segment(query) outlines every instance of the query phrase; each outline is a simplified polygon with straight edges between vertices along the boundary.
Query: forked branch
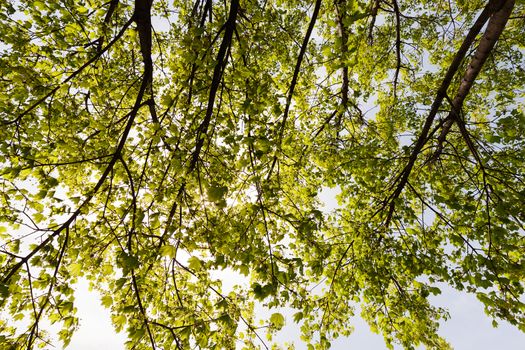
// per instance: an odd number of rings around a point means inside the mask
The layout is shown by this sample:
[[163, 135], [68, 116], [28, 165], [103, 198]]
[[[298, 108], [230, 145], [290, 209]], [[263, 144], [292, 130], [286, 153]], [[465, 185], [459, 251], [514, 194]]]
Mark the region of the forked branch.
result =
[[[430, 111], [423, 126], [421, 133], [418, 138], [410, 155], [408, 162], [404, 168], [394, 181], [395, 188], [391, 195], [387, 198], [381, 210], [388, 205], [388, 211], [384, 226], [388, 227], [394, 213], [396, 202], [406, 185], [412, 170], [419, 155], [424, 146], [428, 141], [429, 132], [436, 116], [444, 100], [447, 95], [447, 91], [454, 77], [469, 49], [476, 37], [490, 17], [497, 12], [501, 11], [504, 6], [508, 6], [511, 2], [510, 8], [512, 9], [515, 0], [491, 0], [484, 8], [467, 34], [461, 46], [450, 65], [438, 90]], [[506, 22], [499, 21], [498, 24], [504, 26]], [[468, 90], [463, 92], [468, 94]]]
[[461, 115], [462, 105], [483, 65], [489, 56], [496, 43], [505, 27], [514, 6], [515, 0], [508, 0], [490, 19], [484, 34], [471, 61], [468, 66], [455, 97], [451, 103], [451, 110], [442, 128], [441, 134], [438, 138], [438, 147], [433, 157], [435, 159], [440, 155], [443, 149], [443, 144], [454, 122], [457, 122], [461, 133], [471, 151], [478, 161], [480, 161], [479, 157], [473, 146], [473, 144], [465, 127], [465, 123]]

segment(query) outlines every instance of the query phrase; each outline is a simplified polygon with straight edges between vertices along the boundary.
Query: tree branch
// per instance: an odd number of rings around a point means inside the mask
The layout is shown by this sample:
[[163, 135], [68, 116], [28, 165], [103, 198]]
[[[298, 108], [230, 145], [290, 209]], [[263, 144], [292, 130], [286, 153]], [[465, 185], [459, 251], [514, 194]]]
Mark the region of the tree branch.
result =
[[62, 85], [70, 81], [80, 74], [83, 70], [89, 66], [99, 58], [115, 44], [122, 36], [127, 29], [133, 21], [133, 17], [127, 21], [123, 27], [114, 39], [104, 48], [69, 76], [61, 82], [54, 88], [48, 93], [39, 99], [14, 119], [10, 121], [1, 121], [0, 123], [3, 125], [9, 125], [14, 124], [20, 121], [23, 117], [29, 113], [49, 97], [56, 93]]
[[206, 112], [204, 119], [197, 130], [196, 145], [188, 170], [188, 172], [192, 172], [195, 168], [197, 164], [201, 150], [204, 144], [204, 140], [213, 114], [213, 109], [216, 96], [227, 62], [227, 56], [226, 54], [230, 46], [236, 23], [236, 19], [239, 8], [239, 0], [232, 0], [229, 13], [228, 18], [225, 24], [225, 33], [218, 52], [211, 85]]
[[480, 162], [479, 156], [470, 137], [466, 128], [460, 112], [464, 101], [477, 77], [505, 27], [514, 6], [515, 0], [507, 0], [503, 6], [491, 16], [484, 34], [469, 65], [468, 66], [455, 97], [451, 103], [451, 110], [438, 138], [438, 147], [432, 158], [437, 160], [443, 149], [443, 143], [453, 124], [457, 122], [462, 136], [476, 159]]
[[[141, 106], [144, 95], [151, 82], [151, 66], [148, 66], [146, 57], [144, 65], [144, 76], [132, 110], [129, 114], [129, 118], [122, 135], [111, 160], [95, 186], [88, 194], [86, 198], [69, 218], [66, 222], [65, 222], [28, 254], [12, 267], [2, 280], [3, 284], [7, 284], [11, 278], [20, 268], [25, 263], [63, 231], [68, 228], [71, 224], [80, 214], [82, 209], [89, 204], [92, 199], [102, 186], [117, 161], [120, 157], [135, 118]], [[118, 40], [133, 21], [138, 19], [135, 10], [135, 14], [126, 24], [117, 36], [103, 51], [91, 59], [72, 75], [62, 83], [69, 81], [97, 58]], [[148, 49], [147, 38], [141, 36], [141, 46], [144, 42], [144, 48], [141, 47], [141, 52], [147, 55]], [[137, 0], [137, 4], [143, 2], [149, 2], [151, 7], [151, 0]], [[151, 36], [150, 39], [149, 52], [151, 52]], [[151, 35], [151, 24], [148, 29]], [[38, 103], [32, 106], [32, 108], [36, 107]], [[31, 109], [25, 111], [26, 115]], [[140, 14], [142, 9], [141, 7], [138, 12]], [[45, 99], [44, 97], [39, 103]], [[19, 118], [23, 117], [20, 114]]]
[[[110, 0], [110, 5], [107, 12], [103, 22], [104, 26], [105, 30], [110, 21], [119, 3], [119, 0]], [[102, 36], [97, 39], [98, 43], [97, 48], [97, 52], [101, 52], [104, 41], [104, 36]]]
[[385, 226], [388, 226], [392, 217], [395, 207], [395, 202], [402, 192], [407, 182], [419, 154], [428, 140], [428, 135], [435, 118], [443, 101], [447, 94], [447, 91], [455, 75], [474, 40], [492, 14], [500, 8], [504, 0], [491, 0], [484, 8], [467, 34], [448, 69], [438, 91], [422, 129], [421, 133], [417, 140], [408, 162], [402, 171], [393, 182], [398, 184], [394, 191], [386, 200], [380, 211], [387, 205], [389, 206]]
[[398, 79], [400, 71], [401, 65], [401, 30], [400, 11], [397, 0], [393, 0], [393, 6], [395, 14], [396, 28], [396, 39], [395, 43], [396, 57], [396, 67], [394, 76], [393, 87], [394, 100], [396, 100]]
[[[293, 95], [295, 87], [297, 83], [298, 78], [301, 65], [305, 55], [309, 40], [316, 22], [319, 12], [321, 4], [321, 0], [316, 0], [314, 10], [306, 33], [302, 43], [299, 55], [296, 62], [292, 79], [286, 100], [285, 110], [283, 116], [283, 118], [279, 134], [278, 143], [278, 147], [281, 148], [282, 141], [284, 134], [286, 122], [289, 115], [290, 108]], [[270, 178], [276, 164], [278, 158], [276, 153], [273, 159], [272, 164], [268, 173], [267, 178], [268, 180]]]

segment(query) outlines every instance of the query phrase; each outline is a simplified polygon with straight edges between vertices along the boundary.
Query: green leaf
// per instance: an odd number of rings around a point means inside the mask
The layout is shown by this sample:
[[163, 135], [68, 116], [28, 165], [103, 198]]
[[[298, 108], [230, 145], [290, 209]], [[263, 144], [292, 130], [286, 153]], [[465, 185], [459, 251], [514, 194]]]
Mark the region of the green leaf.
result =
[[44, 2], [38, 1], [34, 1], [33, 4], [38, 10], [45, 10], [46, 8], [46, 6]]
[[160, 252], [161, 256], [167, 257], [171, 259], [175, 257], [176, 255], [177, 249], [175, 246], [169, 245], [165, 245], [160, 248]]
[[188, 259], [188, 266], [191, 270], [196, 271], [197, 271], [201, 270], [202, 266], [202, 261], [198, 258], [193, 256]]
[[270, 321], [272, 325], [275, 329], [280, 330], [283, 326], [284, 328], [285, 320], [285, 319], [283, 315], [279, 313], [273, 313], [270, 317]]
[[128, 255], [127, 253], [123, 253], [121, 256], [121, 261], [122, 265], [125, 269], [130, 270], [138, 268], [140, 265], [138, 258], [132, 255]]
[[112, 319], [115, 326], [117, 332], [120, 332], [123, 328], [127, 321], [127, 319], [125, 315], [119, 314], [120, 315], [115, 315]]
[[101, 303], [104, 307], [108, 308], [112, 306], [113, 302], [113, 298], [111, 296], [107, 295], [106, 295], [101, 298]]
[[[2, 301], [6, 299], [9, 295], [9, 286], [3, 283], [0, 283], [0, 296], [2, 299]], [[4, 304], [2, 303], [4, 302], [0, 302], [0, 305]]]
[[[292, 319], [301, 329], [302, 348], [328, 349], [331, 341], [351, 333], [355, 305], [371, 328], [383, 337], [388, 347], [448, 349], [437, 325], [448, 315], [433, 299], [445, 285], [478, 295], [489, 317], [525, 329], [522, 301], [525, 297], [523, 235], [525, 146], [523, 2], [507, 1], [494, 15], [512, 19], [490, 20], [476, 30], [475, 24], [488, 1], [403, 1], [396, 10], [394, 1], [312, 1], [273, 1], [262, 7], [259, 1], [161, 1], [75, 1], [11, 0], [0, 2], [0, 269], [3, 278], [0, 287], [0, 349], [57, 347], [56, 339], [67, 343], [77, 325], [73, 301], [80, 275], [102, 294], [101, 304], [110, 309], [116, 329], [129, 331], [127, 347], [140, 349], [153, 342], [159, 348], [233, 349], [237, 346], [252, 347], [258, 326], [269, 326], [268, 337], [284, 326], [285, 318], [275, 310], [295, 310]], [[18, 321], [32, 325], [34, 336], [25, 337]], [[462, 121], [459, 125], [450, 111], [453, 101]], [[465, 36], [475, 30], [477, 40]]]
[[69, 271], [71, 275], [77, 277], [77, 276], [81, 276], [83, 274], [82, 271], [82, 265], [79, 263], [72, 263], [69, 267]]
[[298, 312], [293, 315], [294, 322], [298, 323], [302, 320], [304, 316], [302, 312]]
[[228, 187], [224, 186], [220, 186], [216, 187], [213, 186], [208, 188], [208, 199], [213, 202], [217, 202], [221, 201], [228, 191]]

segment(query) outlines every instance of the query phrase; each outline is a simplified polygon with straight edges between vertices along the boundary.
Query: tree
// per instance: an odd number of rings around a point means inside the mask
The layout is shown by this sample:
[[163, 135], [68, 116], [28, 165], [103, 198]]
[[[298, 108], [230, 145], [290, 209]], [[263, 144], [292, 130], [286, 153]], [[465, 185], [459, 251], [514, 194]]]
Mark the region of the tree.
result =
[[[449, 347], [437, 332], [438, 322], [448, 314], [430, 303], [429, 296], [440, 292], [437, 281], [477, 295], [490, 318], [507, 321], [525, 331], [525, 213], [524, 92], [525, 2], [510, 0], [435, 1], [367, 0], [278, 0], [184, 1], [146, 0], [74, 1], [4, 0], [0, 6], [0, 147], [1, 179], [0, 212], [2, 316], [0, 342], [2, 348], [32, 348], [51, 339], [40, 324], [46, 320], [61, 324], [60, 338], [66, 345], [77, 326], [73, 293], [77, 279], [86, 277], [102, 295], [116, 329], [128, 331], [130, 348], [186, 349], [191, 347], [224, 349], [269, 347], [264, 338], [282, 327], [285, 320], [278, 308], [291, 307], [309, 348], [329, 348], [331, 338], [349, 334], [356, 305], [372, 328], [383, 335], [388, 346], [397, 342], [409, 349], [421, 344], [438, 349]], [[339, 188], [339, 209], [323, 213], [318, 194], [326, 187]], [[249, 282], [223, 292], [216, 270], [235, 272]], [[263, 330], [253, 310], [258, 303], [271, 309]]]

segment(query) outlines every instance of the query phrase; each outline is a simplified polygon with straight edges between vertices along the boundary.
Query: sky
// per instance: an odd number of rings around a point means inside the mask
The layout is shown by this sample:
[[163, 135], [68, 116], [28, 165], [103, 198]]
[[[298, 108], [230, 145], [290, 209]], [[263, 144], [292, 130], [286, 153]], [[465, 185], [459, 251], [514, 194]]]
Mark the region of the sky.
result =
[[[458, 292], [447, 287], [442, 289], [444, 293], [432, 299], [436, 304], [448, 308], [452, 318], [441, 325], [441, 333], [452, 345], [455, 350], [521, 350], [525, 348], [525, 334], [508, 324], [502, 322], [498, 328], [493, 328], [490, 319], [484, 314], [482, 306], [473, 295]], [[88, 290], [88, 282], [81, 280], [76, 291], [78, 314], [81, 325], [79, 329], [75, 334], [68, 349], [75, 350], [91, 350], [95, 349], [124, 350], [125, 332], [118, 334], [113, 331], [108, 310], [100, 305], [100, 297], [97, 292]], [[354, 332], [350, 337], [339, 339], [333, 342], [332, 350], [351, 350], [355, 349], [380, 350], [386, 349], [382, 337], [371, 332], [365, 322], [356, 316], [351, 321], [355, 328]], [[306, 344], [299, 342], [299, 333], [292, 320], [291, 315], [286, 316], [287, 327], [276, 336], [275, 340], [279, 342], [294, 342], [297, 350], [306, 349]]]
[[[474, 295], [457, 291], [441, 283], [439, 286], [442, 291], [440, 295], [430, 297], [433, 304], [447, 309], [450, 315], [450, 319], [441, 323], [440, 334], [446, 338], [455, 350], [525, 350], [525, 335], [516, 328], [505, 322], [501, 321], [498, 328], [492, 327], [492, 320], [485, 315], [482, 304], [478, 301]], [[126, 337], [124, 332], [118, 334], [113, 331], [108, 310], [100, 305], [100, 296], [97, 292], [88, 290], [88, 281], [81, 280], [76, 291], [77, 307], [81, 325], [68, 348], [72, 350], [87, 350], [100, 349], [123, 350]], [[381, 336], [371, 332], [368, 326], [360, 317], [356, 316], [348, 321], [354, 326], [354, 332], [350, 337], [338, 339], [332, 343], [332, 350], [382, 350], [387, 349]], [[306, 345], [300, 341], [299, 327], [293, 321], [291, 312], [284, 312], [286, 319], [286, 325], [281, 332], [278, 332], [274, 339], [277, 343], [293, 342], [297, 350], [306, 349]], [[330, 211], [337, 207], [335, 197], [339, 190], [325, 188], [320, 195], [320, 199], [324, 204], [324, 211]], [[235, 275], [226, 273], [221, 275], [228, 280], [223, 281], [223, 288], [242, 282], [235, 279]]]
[[[456, 350], [525, 350], [525, 334], [505, 322], [500, 322], [499, 328], [493, 328], [491, 324], [492, 320], [485, 315], [481, 303], [472, 295], [456, 291], [449, 287], [442, 287], [443, 294], [432, 297], [434, 304], [448, 309], [451, 318], [440, 326], [440, 334], [446, 338]], [[75, 350], [92, 350], [96, 349], [123, 350], [126, 339], [126, 332], [116, 333], [111, 324], [109, 310], [101, 306], [99, 294], [95, 291], [88, 291], [88, 282], [81, 279], [76, 288], [76, 306], [78, 310], [77, 315], [80, 319], [80, 327], [73, 337], [68, 349]], [[349, 320], [355, 328], [353, 334], [347, 338], [340, 338], [332, 343], [332, 350], [351, 350], [355, 349], [382, 350], [386, 348], [382, 337], [371, 332], [365, 322], [357, 316]], [[300, 341], [298, 327], [294, 326], [291, 315], [286, 315], [286, 328], [275, 337], [276, 342], [294, 342], [297, 350], [306, 349], [306, 345]], [[326, 191], [322, 196], [327, 204], [327, 210], [333, 207], [335, 191]], [[155, 24], [157, 29], [163, 25], [158, 18]]]
[[[440, 334], [446, 338], [455, 350], [525, 350], [525, 335], [516, 328], [505, 322], [500, 322], [499, 328], [493, 328], [491, 319], [485, 315], [482, 304], [473, 295], [457, 291], [441, 283], [442, 294], [429, 297], [434, 305], [448, 309], [451, 318], [443, 322], [440, 328]], [[80, 319], [80, 326], [67, 349], [72, 350], [125, 350], [124, 344], [126, 340], [126, 332], [116, 333], [113, 328], [110, 318], [110, 310], [103, 307], [98, 292], [89, 290], [89, 283], [81, 278], [76, 286], [75, 299], [75, 305], [78, 309], [77, 315]], [[332, 350], [383, 350], [387, 349], [381, 336], [371, 332], [367, 324], [355, 312], [357, 316], [348, 320], [354, 327], [354, 332], [350, 337], [338, 339], [332, 342]], [[300, 341], [300, 335], [299, 326], [293, 322], [293, 312], [283, 312], [278, 309], [270, 312], [282, 312], [286, 318], [286, 324], [282, 331], [278, 332], [274, 338], [275, 342], [280, 344], [293, 342], [297, 350], [305, 350], [307, 345]], [[335, 189], [324, 188], [319, 196], [325, 211], [331, 211], [338, 206], [335, 197], [339, 191]], [[218, 273], [214, 277], [223, 279], [223, 289], [229, 289], [235, 284], [242, 284], [238, 274], [228, 273]], [[59, 349], [61, 345], [57, 342], [54, 348], [48, 349]]]

